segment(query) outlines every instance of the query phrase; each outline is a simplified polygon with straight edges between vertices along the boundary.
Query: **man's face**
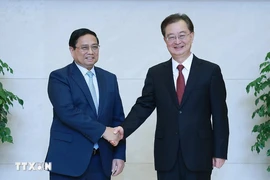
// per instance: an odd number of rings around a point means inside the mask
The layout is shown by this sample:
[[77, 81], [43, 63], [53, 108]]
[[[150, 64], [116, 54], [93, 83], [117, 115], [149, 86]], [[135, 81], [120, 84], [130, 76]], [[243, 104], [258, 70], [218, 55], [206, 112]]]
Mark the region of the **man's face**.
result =
[[75, 62], [89, 70], [91, 69], [98, 60], [99, 54], [99, 45], [98, 45], [96, 37], [92, 35], [88, 34], [85, 35], [80, 37], [77, 41], [76, 47], [75, 49], [71, 47], [70, 46], [70, 51], [73, 58], [74, 58]]
[[180, 60], [184, 59], [184, 60], [190, 55], [190, 51], [194, 36], [194, 34], [193, 32], [191, 33], [188, 28], [186, 22], [182, 20], [179, 21], [171, 24], [169, 24], [165, 29], [165, 35], [164, 40], [167, 46], [167, 48], [170, 53], [175, 60]]

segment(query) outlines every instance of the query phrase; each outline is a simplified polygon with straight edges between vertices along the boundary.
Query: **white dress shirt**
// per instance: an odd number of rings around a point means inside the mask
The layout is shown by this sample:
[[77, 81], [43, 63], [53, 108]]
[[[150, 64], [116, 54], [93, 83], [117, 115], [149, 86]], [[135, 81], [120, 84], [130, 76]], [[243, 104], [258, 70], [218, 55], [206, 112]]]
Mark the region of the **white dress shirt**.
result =
[[[96, 94], [97, 100], [98, 103], [99, 101], [99, 90], [97, 80], [96, 74], [94, 69], [94, 65], [93, 68], [90, 70], [93, 74], [93, 82]], [[89, 84], [89, 75], [88, 77], [87, 72], [90, 71], [85, 68], [76, 63], [75, 63], [81, 72], [84, 77], [87, 84], [88, 86]]]
[[[193, 53], [190, 54], [190, 55], [182, 64], [184, 67], [182, 71], [185, 81], [185, 86], [187, 83], [187, 82], [189, 75], [192, 62], [193, 57]], [[178, 71], [177, 66], [180, 64], [177, 61], [172, 58], [172, 67], [174, 82], [175, 88], [176, 90], [177, 79], [179, 75], [179, 69]]]

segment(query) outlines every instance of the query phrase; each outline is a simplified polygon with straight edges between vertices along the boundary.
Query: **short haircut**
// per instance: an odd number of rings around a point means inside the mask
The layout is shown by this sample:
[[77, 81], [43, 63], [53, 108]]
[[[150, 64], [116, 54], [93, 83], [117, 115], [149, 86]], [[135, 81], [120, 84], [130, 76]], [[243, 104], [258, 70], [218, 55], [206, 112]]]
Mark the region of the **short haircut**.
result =
[[80, 28], [82, 29], [78, 29], [72, 32], [72, 33], [69, 40], [69, 46], [74, 48], [75, 50], [77, 42], [80, 37], [85, 35], [87, 34], [94, 35], [92, 36], [96, 37], [98, 45], [99, 44], [99, 40], [95, 32], [92, 31], [86, 28]]
[[165, 37], [166, 31], [165, 33], [165, 28], [170, 24], [177, 22], [181, 20], [185, 21], [189, 30], [191, 33], [194, 32], [194, 26], [190, 18], [185, 14], [175, 13], [176, 14], [172, 14], [164, 19], [161, 24], [161, 32], [164, 37]]

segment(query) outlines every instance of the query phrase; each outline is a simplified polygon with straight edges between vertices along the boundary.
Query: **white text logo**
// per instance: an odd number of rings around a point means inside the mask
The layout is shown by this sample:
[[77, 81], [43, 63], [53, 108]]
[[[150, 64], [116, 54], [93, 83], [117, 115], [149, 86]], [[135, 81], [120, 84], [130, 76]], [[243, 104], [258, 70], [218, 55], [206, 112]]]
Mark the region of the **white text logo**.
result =
[[15, 162], [17, 172], [18, 171], [42, 171], [44, 170], [51, 171], [52, 167], [52, 163], [50, 162]]

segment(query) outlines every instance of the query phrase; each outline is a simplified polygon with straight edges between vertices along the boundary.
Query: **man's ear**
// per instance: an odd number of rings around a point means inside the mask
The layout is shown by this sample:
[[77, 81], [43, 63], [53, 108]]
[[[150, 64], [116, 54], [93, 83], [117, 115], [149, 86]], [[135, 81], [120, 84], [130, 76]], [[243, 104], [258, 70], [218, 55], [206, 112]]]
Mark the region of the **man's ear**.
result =
[[195, 33], [194, 35], [194, 32], [193, 32], [190, 34], [191, 38], [191, 42], [193, 43]]
[[71, 53], [74, 51], [74, 48], [70, 46], [69, 45], [69, 49]]
[[74, 48], [70, 46], [69, 49], [72, 57], [74, 58], [75, 49]]
[[164, 35], [163, 39], [166, 44], [166, 39]]

